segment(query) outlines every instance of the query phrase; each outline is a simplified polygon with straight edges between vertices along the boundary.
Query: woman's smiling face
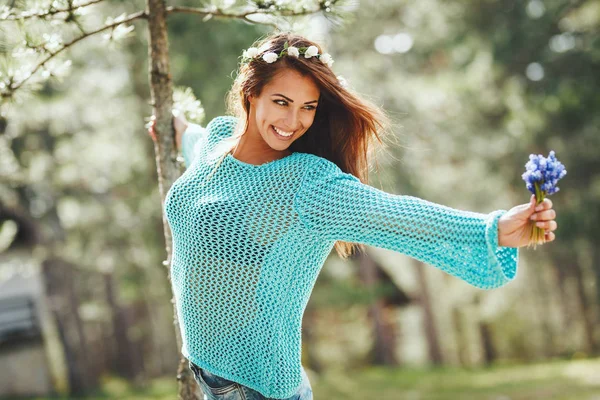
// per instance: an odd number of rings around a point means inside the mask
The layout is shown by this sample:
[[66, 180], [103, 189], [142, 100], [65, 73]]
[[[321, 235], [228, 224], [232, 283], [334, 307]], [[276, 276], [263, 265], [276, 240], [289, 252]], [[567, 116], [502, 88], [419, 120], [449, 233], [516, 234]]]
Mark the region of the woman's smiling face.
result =
[[282, 151], [287, 149], [291, 143], [301, 137], [310, 127], [314, 120], [320, 94], [319, 88], [310, 77], [302, 75], [295, 70], [286, 68], [277, 73], [269, 83], [263, 87], [262, 93], [257, 97], [249, 96], [250, 107], [249, 130], [256, 134], [257, 131], [265, 142], [274, 150]]

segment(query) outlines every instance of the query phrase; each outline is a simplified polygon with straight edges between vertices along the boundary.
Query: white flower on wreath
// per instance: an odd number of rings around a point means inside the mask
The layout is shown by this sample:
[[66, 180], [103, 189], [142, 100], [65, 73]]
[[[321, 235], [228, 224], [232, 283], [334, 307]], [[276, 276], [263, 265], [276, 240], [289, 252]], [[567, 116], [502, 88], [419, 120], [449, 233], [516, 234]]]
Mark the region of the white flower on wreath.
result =
[[331, 55], [327, 53], [325, 53], [320, 56], [320, 60], [324, 63], [329, 67], [331, 68], [334, 61]]
[[268, 42], [264, 43], [258, 48], [258, 52], [259, 54], [264, 52], [270, 48], [271, 46], [272, 45]]
[[345, 88], [348, 88], [348, 83], [346, 79], [341, 75], [338, 75], [337, 78], [341, 86]]
[[258, 54], [258, 49], [255, 47], [251, 47], [246, 50], [244, 50], [243, 55], [243, 57], [248, 58], [255, 58]]
[[305, 53], [305, 58], [310, 58], [317, 55], [318, 53], [318, 49], [316, 46], [312, 45], [310, 46], [309, 46]]
[[289, 46], [287, 49], [287, 54], [294, 57], [299, 57], [299, 53], [300, 55], [298, 48], [297, 48], [293, 46]]
[[268, 63], [272, 63], [274, 62], [278, 59], [278, 55], [276, 53], [272, 52], [268, 52], [263, 55], [262, 59]]

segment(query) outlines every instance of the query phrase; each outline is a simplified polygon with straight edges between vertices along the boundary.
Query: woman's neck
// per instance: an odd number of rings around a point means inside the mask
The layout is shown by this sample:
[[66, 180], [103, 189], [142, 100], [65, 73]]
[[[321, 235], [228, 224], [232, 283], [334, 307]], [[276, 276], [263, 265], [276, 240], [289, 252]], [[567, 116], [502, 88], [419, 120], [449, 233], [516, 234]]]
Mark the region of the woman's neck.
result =
[[256, 140], [253, 140], [247, 132], [242, 135], [238, 143], [230, 152], [235, 159], [246, 163], [259, 165], [279, 159], [283, 158], [293, 153], [288, 149], [281, 151], [273, 149], [260, 137]]

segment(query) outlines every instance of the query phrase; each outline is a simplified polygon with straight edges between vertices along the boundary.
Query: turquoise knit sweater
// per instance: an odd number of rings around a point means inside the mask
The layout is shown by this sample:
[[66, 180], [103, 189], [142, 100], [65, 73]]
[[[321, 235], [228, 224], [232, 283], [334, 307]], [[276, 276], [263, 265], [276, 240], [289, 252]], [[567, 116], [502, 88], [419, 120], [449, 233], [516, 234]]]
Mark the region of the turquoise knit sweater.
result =
[[296, 152], [286, 157], [259, 165], [245, 163], [227, 154], [211, 177], [206, 179], [219, 159], [210, 152], [219, 141], [233, 133], [237, 120], [229, 115], [214, 118], [205, 128], [191, 123], [182, 138], [182, 150], [187, 169], [174, 183], [167, 193], [164, 206], [166, 217], [172, 232], [172, 249], [171, 280], [183, 342], [181, 354], [200, 367], [220, 376], [255, 389], [267, 397], [279, 399], [293, 396], [301, 382], [301, 326], [303, 314], [319, 272], [336, 241], [355, 242], [397, 251], [440, 269], [481, 289], [493, 289], [506, 284], [515, 278], [518, 264], [518, 248], [498, 247], [498, 219], [507, 211], [499, 210], [486, 214], [458, 210], [415, 197], [388, 193], [363, 183], [328, 160], [312, 154]]

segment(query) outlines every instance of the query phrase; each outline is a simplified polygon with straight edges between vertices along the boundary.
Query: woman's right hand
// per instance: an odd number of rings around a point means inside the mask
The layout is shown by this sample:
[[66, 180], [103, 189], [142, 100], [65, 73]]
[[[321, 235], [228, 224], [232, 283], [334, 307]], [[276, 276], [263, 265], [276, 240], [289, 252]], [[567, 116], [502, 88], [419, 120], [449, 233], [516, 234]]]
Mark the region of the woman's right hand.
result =
[[[176, 145], [178, 150], [181, 149], [182, 136], [188, 126], [188, 122], [182, 114], [173, 113], [177, 115], [173, 117], [173, 125], [175, 132]], [[155, 129], [156, 119], [154, 115], [150, 116], [150, 121], [148, 129], [149, 135], [151, 136], [152, 140], [156, 142], [157, 139]]]

